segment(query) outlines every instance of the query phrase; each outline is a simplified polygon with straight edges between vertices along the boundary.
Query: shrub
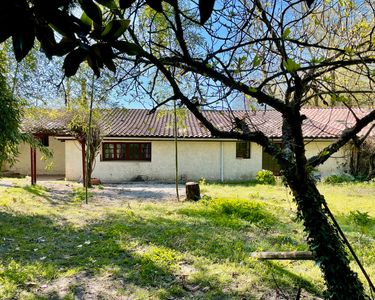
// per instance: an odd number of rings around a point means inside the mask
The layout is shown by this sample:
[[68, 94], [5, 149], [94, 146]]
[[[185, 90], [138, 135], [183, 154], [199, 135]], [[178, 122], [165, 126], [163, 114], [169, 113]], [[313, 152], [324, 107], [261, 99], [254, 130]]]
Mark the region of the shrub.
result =
[[221, 214], [242, 219], [248, 221], [252, 223], [260, 223], [269, 224], [273, 222], [272, 216], [266, 211], [264, 209], [262, 205], [253, 201], [242, 199], [235, 199], [220, 198], [209, 201], [209, 206]]
[[360, 227], [364, 227], [368, 226], [372, 223], [372, 219], [369, 214], [368, 212], [361, 212], [358, 210], [354, 211], [351, 211], [349, 214], [349, 218], [351, 222]]
[[259, 170], [256, 175], [256, 179], [257, 183], [262, 184], [272, 184], [272, 185], [276, 183], [276, 179], [272, 171], [266, 170]]
[[355, 180], [353, 176], [346, 174], [342, 174], [340, 175], [331, 175], [324, 178], [324, 183], [333, 184], [344, 183], [348, 182], [352, 182]]
[[350, 222], [356, 226], [360, 231], [363, 235], [364, 234], [368, 233], [369, 229], [369, 227], [373, 224], [373, 220], [370, 216], [368, 212], [361, 212], [358, 210], [354, 211], [351, 211], [349, 214], [349, 218]]
[[[86, 198], [86, 193], [85, 188], [80, 187], [78, 188], [74, 188], [72, 193], [71, 194], [71, 201], [74, 203], [79, 204], [84, 202]], [[88, 198], [91, 199], [93, 194], [89, 190], [88, 194]]]

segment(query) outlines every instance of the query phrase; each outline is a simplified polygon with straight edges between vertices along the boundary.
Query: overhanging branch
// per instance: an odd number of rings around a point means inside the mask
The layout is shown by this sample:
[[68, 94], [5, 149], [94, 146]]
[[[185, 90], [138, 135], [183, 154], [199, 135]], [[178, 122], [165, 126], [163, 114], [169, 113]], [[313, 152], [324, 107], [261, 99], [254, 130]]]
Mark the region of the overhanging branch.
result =
[[375, 120], [375, 109], [373, 111], [357, 121], [356, 125], [343, 131], [343, 132], [337, 141], [326, 147], [315, 156], [311, 157], [308, 161], [308, 166], [312, 167], [316, 167], [324, 163], [331, 155], [335, 153], [348, 142], [352, 139], [364, 128], [369, 124]]

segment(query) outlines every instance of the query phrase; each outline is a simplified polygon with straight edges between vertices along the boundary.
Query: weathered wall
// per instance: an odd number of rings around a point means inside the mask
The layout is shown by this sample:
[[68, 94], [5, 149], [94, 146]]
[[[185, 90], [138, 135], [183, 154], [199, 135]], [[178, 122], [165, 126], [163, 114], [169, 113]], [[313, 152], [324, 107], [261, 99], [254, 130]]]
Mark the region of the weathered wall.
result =
[[[223, 177], [224, 181], [243, 180], [255, 177], [256, 172], [262, 168], [262, 148], [251, 142], [251, 159], [236, 159], [236, 143], [232, 141], [202, 141], [180, 140], [179, 145], [179, 175], [185, 180], [196, 180], [203, 177], [209, 180], [219, 180]], [[117, 182], [133, 180], [138, 176], [148, 180], [169, 181], [174, 181], [174, 141], [152, 141], [152, 161], [100, 161], [100, 153], [97, 158], [93, 176], [99, 178], [104, 182]], [[49, 162], [41, 161], [39, 150], [37, 154], [37, 174], [42, 175], [46, 174], [55, 175], [64, 175], [69, 180], [82, 180], [81, 148], [78, 142], [69, 139], [63, 143], [50, 136], [49, 143], [54, 155], [52, 161], [52, 169], [48, 171], [45, 167]], [[322, 176], [340, 173], [344, 162], [344, 151], [341, 150], [318, 168]], [[26, 175], [30, 175], [30, 145], [21, 144], [17, 163], [10, 170]], [[317, 153], [331, 142], [311, 142], [306, 145], [306, 153], [309, 158]], [[223, 161], [223, 169], [220, 168]]]
[[[179, 166], [179, 175], [185, 180], [196, 180], [203, 177], [209, 180], [221, 180], [221, 155], [224, 154], [224, 167], [223, 172], [224, 180], [239, 180], [253, 178], [257, 170], [261, 169], [261, 147], [251, 143], [251, 159], [236, 159], [236, 152], [235, 142], [203, 141], [182, 141], [178, 142]], [[98, 155], [93, 175], [93, 177], [98, 177], [104, 182], [118, 182], [132, 180], [139, 176], [143, 179], [165, 181], [173, 181], [175, 176], [174, 147], [174, 141], [152, 141], [152, 158], [151, 162], [145, 161], [100, 161], [100, 155]], [[66, 141], [66, 178], [73, 180], [82, 180], [82, 175], [81, 158], [80, 147], [78, 143], [73, 141]]]
[[[345, 153], [344, 148], [342, 148], [331, 157], [322, 165], [318, 167], [318, 171], [321, 175], [323, 177], [334, 174], [339, 174], [343, 172], [343, 165], [345, 162]], [[314, 141], [306, 144], [306, 153], [307, 159], [315, 155], [333, 142], [326, 141], [320, 141], [316, 142]]]
[[[49, 149], [53, 154], [52, 159], [45, 160], [41, 159], [42, 155], [37, 149], [36, 157], [37, 171], [37, 175], [63, 175], [65, 172], [65, 146], [63, 142], [59, 141], [53, 137], [49, 137]], [[19, 173], [23, 175], [30, 175], [30, 163], [30, 145], [22, 143], [19, 147], [19, 151], [20, 153], [17, 157], [17, 161], [11, 168], [6, 165], [4, 169], [9, 169], [15, 172]], [[49, 164], [52, 168], [46, 168]]]

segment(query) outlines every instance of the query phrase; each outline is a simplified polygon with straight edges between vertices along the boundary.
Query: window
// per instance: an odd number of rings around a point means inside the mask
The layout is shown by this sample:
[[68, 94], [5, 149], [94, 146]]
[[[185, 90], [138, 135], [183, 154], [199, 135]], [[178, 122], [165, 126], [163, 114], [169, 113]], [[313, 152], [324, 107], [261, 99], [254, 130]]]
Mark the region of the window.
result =
[[250, 159], [250, 142], [245, 142], [241, 141], [236, 143], [236, 158]]
[[41, 146], [48, 147], [49, 147], [49, 137], [48, 135], [44, 135], [40, 137], [40, 143], [43, 145]]
[[103, 160], [107, 161], [111, 160], [115, 160], [128, 161], [126, 160], [135, 161], [151, 161], [151, 143], [132, 143], [114, 142], [109, 143], [103, 143], [102, 154]]

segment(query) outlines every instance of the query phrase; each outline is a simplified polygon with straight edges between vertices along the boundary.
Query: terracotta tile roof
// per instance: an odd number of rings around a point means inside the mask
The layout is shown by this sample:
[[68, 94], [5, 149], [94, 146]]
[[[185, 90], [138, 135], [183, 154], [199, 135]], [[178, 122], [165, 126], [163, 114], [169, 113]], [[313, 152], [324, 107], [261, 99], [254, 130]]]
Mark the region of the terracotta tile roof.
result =
[[70, 115], [66, 111], [62, 109], [31, 109], [27, 111], [26, 110], [24, 118], [21, 125], [21, 129], [26, 132], [37, 133], [55, 134], [62, 135], [68, 135], [69, 133], [67, 126], [70, 119]]
[[[163, 112], [157, 112], [150, 115], [149, 110], [141, 109], [103, 109], [101, 112], [101, 119], [106, 137], [132, 137], [169, 138], [173, 137], [173, 115], [171, 111]], [[251, 130], [260, 130], [270, 137], [275, 138], [280, 138], [282, 134], [282, 123], [281, 114], [274, 110], [244, 111], [223, 111], [212, 110], [208, 111], [203, 111], [204, 116], [222, 130], [230, 130], [234, 129], [234, 118], [245, 120]], [[303, 131], [305, 138], [336, 138], [344, 129], [352, 126], [355, 122], [353, 115], [348, 109], [340, 108], [307, 108], [302, 110], [302, 114], [306, 115], [307, 119], [303, 123]], [[192, 138], [213, 138], [210, 133], [190, 112], [186, 111], [179, 123], [183, 124], [179, 128], [179, 137]], [[37, 126], [29, 125], [29, 128], [40, 129], [44, 128], [51, 131], [56, 130], [66, 131], [66, 123], [69, 118], [64, 113], [62, 118], [51, 120], [45, 117], [38, 121]], [[362, 110], [354, 109], [354, 111], [360, 118], [372, 110], [368, 109]], [[370, 125], [360, 133], [365, 134], [370, 127]], [[375, 136], [375, 129], [371, 132], [371, 136]]]
[[[114, 137], [173, 137], [173, 116], [171, 112], [149, 114], [149, 110], [137, 109], [113, 109], [103, 112], [103, 119], [108, 121], [108, 123], [106, 135]], [[253, 111], [211, 111], [203, 111], [204, 116], [222, 130], [232, 130], [234, 127], [234, 117], [245, 120], [251, 130], [260, 130], [270, 137], [276, 138], [280, 138], [282, 134], [282, 123], [281, 114], [276, 111], [271, 110], [251, 112]], [[332, 109], [313, 108], [309, 109], [302, 109], [302, 113], [307, 117], [303, 124], [303, 133], [306, 138], [336, 138], [344, 129], [354, 125], [355, 119], [349, 110], [338, 108]], [[184, 124], [179, 130], [179, 136], [187, 138], [209, 138], [213, 136], [210, 133], [190, 112], [186, 112], [185, 116], [180, 122]], [[364, 110], [354, 109], [355, 112], [360, 118], [371, 110]], [[372, 135], [375, 136], [375, 129]]]

